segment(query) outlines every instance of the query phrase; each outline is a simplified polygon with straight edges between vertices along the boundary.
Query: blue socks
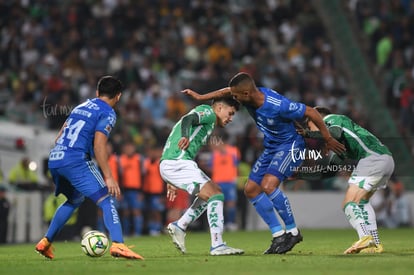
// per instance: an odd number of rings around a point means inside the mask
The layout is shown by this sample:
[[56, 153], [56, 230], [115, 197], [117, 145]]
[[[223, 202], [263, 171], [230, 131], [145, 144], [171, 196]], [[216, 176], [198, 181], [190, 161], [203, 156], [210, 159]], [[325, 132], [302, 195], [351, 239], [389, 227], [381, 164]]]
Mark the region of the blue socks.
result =
[[286, 195], [281, 190], [277, 188], [272, 193], [268, 195], [269, 198], [272, 202], [274, 207], [283, 221], [287, 230], [294, 228], [296, 228], [296, 226], [292, 210], [290, 204], [290, 203]]
[[56, 212], [51, 222], [47, 232], [45, 236], [49, 241], [49, 242], [53, 242], [55, 237], [63, 227], [70, 218], [73, 213], [80, 205], [80, 203], [75, 205], [70, 203], [67, 201], [60, 205], [59, 207], [56, 211]]
[[272, 202], [270, 201], [268, 196], [264, 193], [261, 193], [254, 198], [250, 199], [250, 201], [255, 208], [257, 212], [262, 218], [269, 227], [272, 233], [273, 234], [282, 230], [284, 230], [283, 229], [274, 211], [274, 208]]
[[114, 205], [112, 198], [108, 196], [97, 205], [102, 209], [103, 215], [104, 224], [108, 231], [111, 239], [113, 242], [122, 243], [124, 242], [122, 234], [122, 229], [120, 219], [117, 211]]

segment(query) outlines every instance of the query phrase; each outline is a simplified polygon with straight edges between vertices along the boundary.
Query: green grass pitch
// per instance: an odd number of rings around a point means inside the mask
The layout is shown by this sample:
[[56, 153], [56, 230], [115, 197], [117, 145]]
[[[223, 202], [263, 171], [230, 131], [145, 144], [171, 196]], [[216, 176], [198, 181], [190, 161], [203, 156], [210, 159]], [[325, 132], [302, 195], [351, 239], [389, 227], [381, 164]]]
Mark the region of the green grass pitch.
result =
[[55, 274], [59, 275], [70, 274], [78, 275], [89, 274], [220, 274], [290, 274], [373, 274], [377, 275], [382, 274], [414, 274], [414, 229], [380, 230], [380, 234], [385, 250], [384, 254], [368, 255], [364, 254], [350, 255], [342, 255], [343, 251], [350, 246], [357, 237], [355, 232], [350, 229], [332, 230], [301, 230], [305, 240], [296, 246], [292, 251], [284, 255], [262, 255], [263, 251], [269, 246], [271, 237], [269, 232], [263, 231], [225, 233], [224, 238], [228, 245], [244, 249], [246, 254], [239, 256], [209, 256], [210, 237], [208, 233], [188, 232], [186, 242], [187, 254], [183, 255], [178, 252], [171, 242], [169, 236], [129, 238], [125, 239], [128, 245], [135, 245], [134, 250], [145, 257], [145, 261], [138, 261], [112, 258], [108, 252], [101, 258], [92, 258], [84, 255], [80, 247], [80, 242], [58, 242], [54, 243], [55, 251], [55, 260], [46, 259], [35, 252], [34, 248], [35, 244], [27, 244], [5, 245], [0, 246], [0, 274], [16, 274], [20, 275], [31, 274]]

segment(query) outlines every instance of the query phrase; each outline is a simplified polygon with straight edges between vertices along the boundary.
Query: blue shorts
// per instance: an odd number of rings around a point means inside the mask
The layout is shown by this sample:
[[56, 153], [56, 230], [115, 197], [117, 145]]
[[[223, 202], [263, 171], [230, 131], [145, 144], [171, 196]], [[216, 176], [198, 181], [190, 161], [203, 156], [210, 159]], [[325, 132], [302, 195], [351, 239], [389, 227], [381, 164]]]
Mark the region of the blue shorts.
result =
[[165, 210], [165, 202], [164, 197], [163, 195], [147, 194], [146, 197], [146, 207], [148, 210], [163, 211]]
[[224, 200], [225, 202], [230, 201], [236, 201], [237, 199], [237, 187], [235, 183], [218, 183], [224, 195]]
[[289, 144], [283, 144], [275, 146], [272, 148], [265, 148], [264, 152], [260, 156], [256, 161], [252, 168], [249, 179], [255, 182], [260, 185], [263, 178], [265, 174], [270, 174], [276, 176], [279, 180], [281, 182], [293, 174], [302, 163], [304, 161], [300, 158], [296, 152], [305, 150], [305, 143], [301, 137]]
[[123, 198], [120, 204], [120, 208], [123, 209], [127, 209], [140, 210], [142, 209], [144, 204], [143, 201], [143, 196], [141, 191], [137, 190], [134, 190], [128, 189], [123, 192]]
[[57, 195], [61, 193], [67, 197], [69, 201], [76, 204], [82, 202], [85, 196], [89, 198], [96, 203], [100, 199], [109, 194], [103, 178], [96, 164], [91, 161], [81, 161], [63, 167], [55, 168], [50, 168], [51, 175], [56, 186], [55, 193]]

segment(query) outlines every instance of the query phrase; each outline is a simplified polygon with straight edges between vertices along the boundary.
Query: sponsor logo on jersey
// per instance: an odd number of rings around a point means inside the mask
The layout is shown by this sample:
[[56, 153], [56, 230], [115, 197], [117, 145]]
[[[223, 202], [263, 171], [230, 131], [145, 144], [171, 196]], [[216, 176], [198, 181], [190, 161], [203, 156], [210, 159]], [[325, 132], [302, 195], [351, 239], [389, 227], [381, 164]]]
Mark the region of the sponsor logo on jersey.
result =
[[298, 108], [296, 103], [290, 103], [289, 107], [289, 111], [292, 111], [297, 109]]
[[112, 130], [112, 126], [109, 124], [107, 124], [105, 128], [105, 131], [109, 134]]

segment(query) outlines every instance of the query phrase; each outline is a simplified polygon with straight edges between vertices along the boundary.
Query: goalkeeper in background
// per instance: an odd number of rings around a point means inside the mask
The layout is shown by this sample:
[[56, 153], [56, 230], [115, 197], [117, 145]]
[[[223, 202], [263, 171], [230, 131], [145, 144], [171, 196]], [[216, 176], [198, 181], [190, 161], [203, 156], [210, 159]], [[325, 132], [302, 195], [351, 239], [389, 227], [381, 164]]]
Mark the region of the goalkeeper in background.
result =
[[214, 100], [211, 106], [207, 105], [199, 105], [193, 109], [179, 120], [173, 128], [165, 144], [160, 164], [160, 173], [162, 177], [167, 183], [167, 198], [171, 201], [175, 199], [177, 188], [185, 190], [190, 194], [196, 196], [192, 204], [181, 217], [175, 222], [168, 224], [167, 229], [171, 237], [173, 242], [182, 253], [186, 253], [185, 242], [185, 232], [189, 224], [196, 220], [207, 210], [207, 216], [211, 237], [211, 242], [210, 255], [216, 256], [221, 255], [231, 255], [244, 254], [243, 250], [227, 246], [222, 237], [224, 229], [224, 223], [223, 210], [224, 196], [219, 186], [213, 183], [209, 177], [198, 167], [194, 159], [201, 146], [206, 144], [216, 125], [223, 127], [232, 121], [232, 119], [239, 107], [239, 103], [231, 97], [225, 97]]
[[[394, 170], [394, 161], [390, 151], [380, 140], [367, 130], [363, 128], [344, 115], [332, 114], [328, 108], [322, 107], [314, 107], [320, 113], [332, 136], [346, 146], [346, 152], [338, 157], [342, 159], [349, 159], [358, 161], [357, 165], [348, 181], [349, 185], [342, 206], [345, 214], [349, 222], [358, 234], [359, 240], [350, 247], [344, 251], [344, 254], [367, 253], [382, 253], [384, 249], [380, 241], [377, 228], [375, 212], [369, 200], [375, 191], [382, 188], [385, 188]], [[312, 131], [317, 129], [312, 122], [308, 122], [308, 126], [311, 131], [306, 130], [301, 132], [305, 137], [312, 138], [322, 138], [319, 131]]]

